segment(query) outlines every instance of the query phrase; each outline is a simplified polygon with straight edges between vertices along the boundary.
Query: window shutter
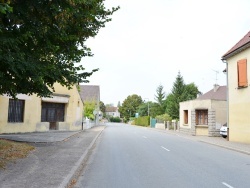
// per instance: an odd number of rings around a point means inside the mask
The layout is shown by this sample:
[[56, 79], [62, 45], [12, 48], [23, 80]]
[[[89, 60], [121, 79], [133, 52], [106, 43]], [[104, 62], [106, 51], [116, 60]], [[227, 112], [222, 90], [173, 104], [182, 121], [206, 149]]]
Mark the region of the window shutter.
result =
[[238, 87], [244, 87], [248, 86], [247, 75], [247, 59], [241, 59], [243, 60], [239, 60], [237, 63], [238, 71]]

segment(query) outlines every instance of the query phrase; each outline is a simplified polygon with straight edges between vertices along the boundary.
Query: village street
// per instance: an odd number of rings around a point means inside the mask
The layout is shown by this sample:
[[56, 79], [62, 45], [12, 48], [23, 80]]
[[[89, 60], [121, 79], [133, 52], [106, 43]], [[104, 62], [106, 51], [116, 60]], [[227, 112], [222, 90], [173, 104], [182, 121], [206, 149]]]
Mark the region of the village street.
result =
[[183, 137], [177, 134], [167, 134], [162, 131], [123, 124], [109, 124], [104, 130], [98, 139], [86, 166], [75, 187], [94, 188], [104, 187], [108, 188], [123, 187], [133, 187], [140, 188], [151, 187], [206, 188], [239, 188], [248, 188], [250, 185], [250, 159], [249, 155], [227, 149], [198, 141], [187, 137]]
[[11, 134], [1, 135], [2, 138], [24, 142], [28, 142], [35, 146], [35, 150], [31, 152], [27, 158], [21, 159], [7, 165], [6, 168], [0, 171], [0, 176], [1, 188], [17, 187], [22, 188], [38, 188], [42, 187], [49, 188], [75, 187], [80, 188], [84, 187], [99, 188], [106, 187], [111, 188], [122, 187], [160, 187], [211, 188], [248, 188], [250, 184], [249, 176], [250, 174], [250, 149], [249, 144], [230, 142], [221, 137], [192, 136], [175, 131], [161, 130], [153, 128], [148, 128], [120, 123], [106, 123], [101, 126], [95, 126], [89, 129], [74, 132], [52, 131], [48, 133], [37, 133]]

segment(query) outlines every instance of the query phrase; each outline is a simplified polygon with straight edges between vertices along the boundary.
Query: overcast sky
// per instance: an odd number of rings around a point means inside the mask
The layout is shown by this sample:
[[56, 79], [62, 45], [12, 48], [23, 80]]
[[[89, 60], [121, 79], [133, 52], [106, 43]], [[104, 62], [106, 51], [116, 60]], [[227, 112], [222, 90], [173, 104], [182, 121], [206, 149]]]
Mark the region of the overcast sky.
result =
[[156, 90], [159, 85], [163, 85], [165, 93], [170, 93], [179, 70], [186, 84], [193, 82], [197, 85], [199, 90], [204, 93], [210, 90], [216, 82], [220, 85], [226, 85], [226, 76], [222, 73], [226, 65], [221, 61], [221, 57], [247, 33], [250, 29], [250, 17], [249, 13], [250, 5], [250, 0], [106, 0], [105, 4], [108, 8], [120, 5], [121, 8], [113, 14], [111, 22], [107, 23], [105, 28], [102, 28], [96, 37], [88, 40], [87, 44], [92, 50], [94, 57], [82, 58], [82, 63], [86, 70], [91, 70], [95, 68], [101, 69], [89, 78], [89, 85], [100, 85], [101, 100], [106, 104], [112, 103], [117, 107], [118, 101], [123, 102], [130, 95], [135, 94], [140, 95], [143, 99], [153, 101]]

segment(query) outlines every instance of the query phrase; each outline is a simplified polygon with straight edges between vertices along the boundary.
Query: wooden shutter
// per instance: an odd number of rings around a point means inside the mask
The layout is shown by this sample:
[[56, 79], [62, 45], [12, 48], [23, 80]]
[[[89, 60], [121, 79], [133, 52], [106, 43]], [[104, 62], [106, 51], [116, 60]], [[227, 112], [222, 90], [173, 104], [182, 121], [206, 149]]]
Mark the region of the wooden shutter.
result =
[[247, 75], [247, 59], [241, 59], [243, 60], [239, 60], [237, 63], [238, 73], [238, 87], [246, 87], [248, 86]]

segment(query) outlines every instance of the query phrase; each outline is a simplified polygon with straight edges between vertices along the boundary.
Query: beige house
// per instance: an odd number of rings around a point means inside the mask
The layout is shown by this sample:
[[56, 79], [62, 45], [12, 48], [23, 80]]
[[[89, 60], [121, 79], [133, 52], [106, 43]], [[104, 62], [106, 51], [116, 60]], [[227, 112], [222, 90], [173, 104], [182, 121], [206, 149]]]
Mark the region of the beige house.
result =
[[197, 99], [183, 102], [180, 103], [179, 115], [180, 119], [180, 132], [181, 132], [193, 135], [216, 136], [220, 136], [219, 131], [220, 127], [227, 122], [227, 93], [226, 95], [227, 90], [226, 86], [214, 85], [214, 88], [206, 93], [198, 97]]
[[250, 143], [250, 90], [248, 82], [250, 79], [250, 66], [248, 66], [248, 62], [250, 59], [250, 30], [245, 36], [226, 53], [222, 56], [222, 60], [227, 66], [227, 72], [228, 94], [228, 129], [229, 141], [234, 141], [239, 142]]
[[52, 130], [66, 130], [70, 131], [75, 130], [81, 130], [82, 126], [82, 113], [83, 105], [80, 96], [78, 92], [77, 86], [75, 86], [70, 90], [64, 87], [59, 84], [54, 84], [55, 90], [51, 98], [40, 98], [35, 95], [27, 96], [29, 95], [18, 94], [17, 96], [18, 100], [15, 100], [7, 96], [0, 96], [0, 133], [13, 133], [36, 132], [40, 132]]
[[109, 117], [107, 116], [112, 117], [119, 117], [120, 119], [120, 112], [118, 111], [118, 107], [108, 106], [107, 105], [105, 112], [106, 116]]

